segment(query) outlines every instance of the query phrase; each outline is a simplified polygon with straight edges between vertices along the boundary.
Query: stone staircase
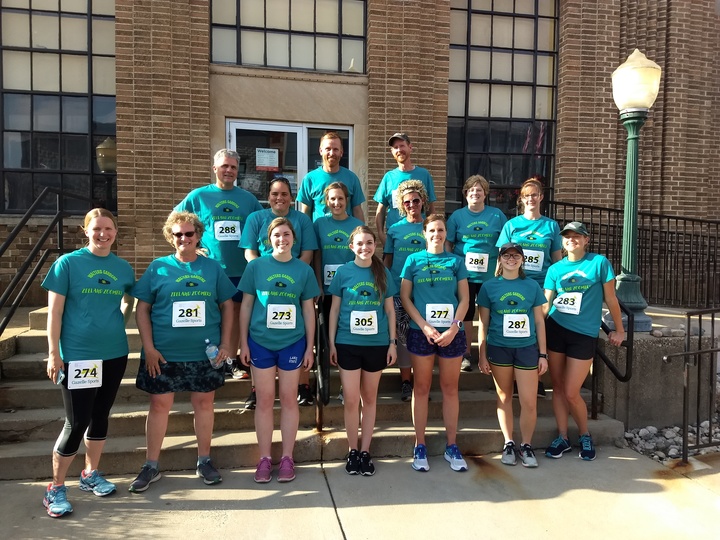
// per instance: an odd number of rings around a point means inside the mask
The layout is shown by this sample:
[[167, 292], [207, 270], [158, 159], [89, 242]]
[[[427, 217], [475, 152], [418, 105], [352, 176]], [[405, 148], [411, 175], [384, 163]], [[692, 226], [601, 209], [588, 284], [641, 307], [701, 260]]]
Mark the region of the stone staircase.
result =
[[[51, 449], [61, 429], [64, 417], [61, 394], [45, 375], [47, 308], [30, 312], [27, 330], [9, 339], [16, 341], [1, 348], [8, 357], [0, 360], [0, 480], [48, 478], [51, 473]], [[127, 330], [131, 352], [125, 377], [119, 390], [111, 416], [108, 438], [100, 468], [108, 474], [131, 474], [137, 472], [144, 461], [144, 427], [148, 404], [147, 394], [136, 389], [134, 384], [139, 362], [140, 338], [133, 319]], [[212, 453], [214, 461], [219, 468], [253, 467], [259, 458], [254, 430], [254, 414], [243, 410], [244, 401], [250, 391], [250, 381], [227, 379], [224, 386], [216, 392], [215, 423]], [[503, 441], [495, 415], [495, 395], [490, 377], [480, 375], [476, 368], [472, 373], [462, 373], [460, 379], [461, 400], [458, 443], [466, 455], [499, 452]], [[331, 376], [331, 402], [322, 409], [323, 431], [316, 430], [316, 407], [301, 407], [295, 457], [298, 462], [343, 459], [347, 451], [342, 405], [337, 398], [340, 384], [338, 373], [334, 369]], [[377, 458], [392, 456], [411, 457], [414, 440], [410, 404], [399, 400], [399, 371], [391, 367], [384, 373], [380, 383], [376, 425], [372, 446], [373, 456]], [[160, 460], [163, 470], [185, 470], [195, 467], [196, 451], [192, 413], [188, 394], [177, 394]], [[444, 450], [445, 441], [442, 423], [442, 398], [436, 372], [429, 412], [428, 453], [439, 456]], [[549, 390], [548, 397], [538, 399], [538, 423], [534, 439], [540, 447], [556, 436]], [[623, 434], [623, 423], [602, 415], [589, 425], [598, 446], [610, 444]], [[273, 441], [273, 458], [279, 461], [280, 439], [276, 430]], [[79, 474], [83, 460], [76, 458], [69, 474]], [[280, 410], [276, 400], [275, 414], [277, 431]]]

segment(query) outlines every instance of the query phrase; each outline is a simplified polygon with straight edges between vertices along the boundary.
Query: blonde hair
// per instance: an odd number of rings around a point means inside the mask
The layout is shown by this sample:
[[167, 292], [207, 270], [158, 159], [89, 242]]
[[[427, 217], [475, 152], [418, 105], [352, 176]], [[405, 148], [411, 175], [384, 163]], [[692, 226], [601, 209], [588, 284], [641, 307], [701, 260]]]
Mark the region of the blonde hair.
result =
[[399, 184], [396, 199], [396, 205], [400, 215], [404, 217], [407, 216], [407, 211], [403, 203], [403, 197], [410, 193], [418, 193], [422, 203], [422, 209], [424, 210], [428, 204], [428, 196], [422, 181], [414, 179], [409, 179]]
[[196, 214], [186, 211], [172, 211], [169, 215], [162, 229], [163, 234], [166, 240], [171, 246], [175, 247], [174, 240], [175, 238], [172, 232], [172, 227], [176, 225], [188, 223], [192, 225], [198, 239], [196, 251], [199, 255], [206, 256], [206, 250], [200, 247], [200, 241], [205, 229], [204, 225]]
[[116, 230], [118, 228], [116, 219], [114, 215], [108, 210], [104, 208], [92, 208], [85, 216], [84, 221], [83, 230], [87, 230], [90, 223], [94, 218], [104, 217], [112, 220]]
[[519, 195], [520, 195], [517, 199], [517, 205], [520, 212], [524, 212], [524, 203], [522, 199], [523, 195], [528, 189], [535, 188], [539, 191], [540, 196], [542, 197], [544, 193], [544, 186], [537, 175], [526, 180], [521, 186], [519, 191]]

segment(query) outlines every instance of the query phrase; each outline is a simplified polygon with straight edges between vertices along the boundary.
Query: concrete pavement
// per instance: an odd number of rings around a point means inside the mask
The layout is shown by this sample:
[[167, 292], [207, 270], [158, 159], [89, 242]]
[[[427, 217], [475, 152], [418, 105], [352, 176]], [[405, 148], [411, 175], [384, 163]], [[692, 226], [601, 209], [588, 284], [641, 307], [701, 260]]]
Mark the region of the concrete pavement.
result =
[[0, 482], [2, 497], [0, 520], [3, 538], [118, 538], [128, 536], [150, 538], [189, 538], [208, 533], [220, 538], [259, 539], [420, 539], [432, 538], [467, 539], [523, 538], [538, 539], [563, 537], [680, 539], [696, 535], [712, 538], [720, 537], [720, 456], [703, 457], [684, 470], [665, 467], [628, 449], [601, 446], [596, 462], [583, 462], [573, 453], [555, 461], [539, 455], [539, 469], [502, 466], [499, 454], [468, 458], [470, 469], [465, 474], [451, 471], [442, 457], [431, 457], [429, 473], [413, 472], [407, 459], [376, 459], [377, 473], [374, 477], [347, 476], [342, 461], [299, 465], [294, 483], [255, 485], [252, 469], [223, 470], [224, 481], [216, 486], [204, 486], [192, 472], [169, 473], [142, 495], [126, 492], [132, 477], [113, 477], [120, 492], [102, 499], [78, 490], [76, 480], [67, 483], [74, 514], [58, 519], [49, 518], [41, 504], [45, 482]]

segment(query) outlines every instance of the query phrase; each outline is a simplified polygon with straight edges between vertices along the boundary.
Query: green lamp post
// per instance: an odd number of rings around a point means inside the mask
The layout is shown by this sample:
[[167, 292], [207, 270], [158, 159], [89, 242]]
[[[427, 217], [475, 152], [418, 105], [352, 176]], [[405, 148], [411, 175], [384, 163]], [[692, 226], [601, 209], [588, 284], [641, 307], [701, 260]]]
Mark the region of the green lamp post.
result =
[[640, 290], [641, 279], [637, 273], [638, 219], [638, 161], [639, 133], [658, 94], [661, 74], [661, 68], [636, 49], [625, 62], [615, 70], [612, 76], [613, 99], [620, 112], [620, 119], [627, 131], [627, 151], [621, 274], [617, 276], [617, 296], [634, 314], [634, 330], [638, 332], [649, 332], [652, 326], [650, 317], [644, 312], [648, 305]]

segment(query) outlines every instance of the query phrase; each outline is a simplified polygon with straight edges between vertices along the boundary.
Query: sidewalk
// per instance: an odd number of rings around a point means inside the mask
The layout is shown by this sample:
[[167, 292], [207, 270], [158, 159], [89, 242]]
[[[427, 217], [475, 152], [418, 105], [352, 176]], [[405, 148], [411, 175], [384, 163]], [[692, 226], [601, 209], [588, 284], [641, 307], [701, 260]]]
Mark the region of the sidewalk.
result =
[[309, 538], [334, 540], [341, 539], [491, 539], [502, 538], [555, 539], [559, 537], [606, 538], [664, 538], [716, 537], [720, 528], [720, 455], [702, 459], [686, 476], [626, 449], [600, 447], [596, 462], [581, 462], [574, 452], [557, 461], [539, 455], [539, 469], [503, 466], [497, 454], [468, 459], [469, 472], [453, 473], [441, 457], [431, 457], [429, 473], [414, 472], [406, 459], [376, 460], [377, 474], [373, 477], [347, 476], [342, 462], [299, 464], [294, 483], [255, 485], [251, 469], [223, 471], [224, 480], [219, 486], [206, 486], [192, 473], [169, 473], [142, 495], [126, 492], [132, 477], [110, 478], [118, 484], [119, 492], [103, 499], [78, 490], [76, 478], [67, 483], [74, 514], [58, 519], [48, 518], [41, 503], [45, 482], [0, 482], [3, 499], [0, 514], [3, 538], [117, 538], [129, 536], [148, 538], [188, 538], [209, 533], [222, 538], [257, 539]]

